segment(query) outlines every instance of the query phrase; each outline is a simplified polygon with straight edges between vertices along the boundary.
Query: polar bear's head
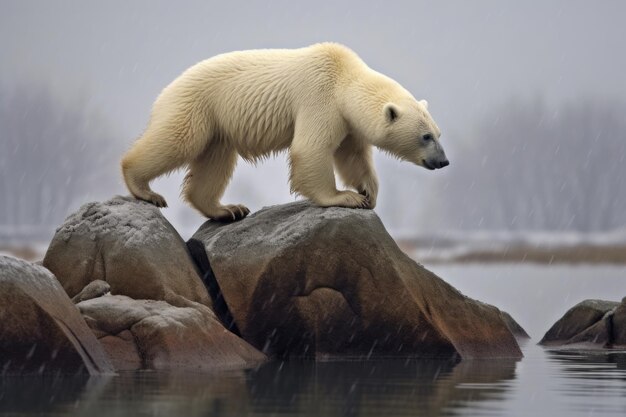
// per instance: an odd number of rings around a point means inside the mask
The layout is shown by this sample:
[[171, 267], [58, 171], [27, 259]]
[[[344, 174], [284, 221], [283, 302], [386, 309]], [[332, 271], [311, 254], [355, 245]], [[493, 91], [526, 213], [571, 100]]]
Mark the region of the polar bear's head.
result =
[[377, 140], [379, 147], [390, 152], [399, 158], [431, 170], [442, 168], [450, 164], [439, 141], [441, 133], [437, 125], [432, 118], [427, 108], [429, 104], [424, 100], [418, 101], [412, 98], [396, 102], [389, 102], [384, 105], [382, 111], [383, 122], [382, 137]]

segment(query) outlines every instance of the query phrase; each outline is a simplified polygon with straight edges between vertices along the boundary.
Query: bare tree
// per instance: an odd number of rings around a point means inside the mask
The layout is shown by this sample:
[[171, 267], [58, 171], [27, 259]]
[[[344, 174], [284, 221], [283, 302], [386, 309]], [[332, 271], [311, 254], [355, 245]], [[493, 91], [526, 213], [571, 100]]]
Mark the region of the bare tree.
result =
[[0, 208], [0, 227], [4, 232], [0, 237], [6, 239], [12, 230], [27, 230], [43, 232], [59, 224], [68, 213], [69, 208], [77, 205], [88, 196], [111, 192], [116, 185], [117, 172], [110, 172], [117, 153], [114, 138], [106, 123], [82, 101], [63, 104], [49, 93], [45, 88], [21, 86], [11, 90], [4, 88], [0, 89]]
[[594, 100], [580, 100], [551, 110], [540, 101], [513, 101], [498, 109], [479, 126], [454, 168], [456, 172], [449, 181], [449, 191], [441, 196], [447, 200], [441, 207], [444, 211], [443, 217], [452, 228], [514, 230], [550, 230], [603, 231], [626, 227], [626, 121], [623, 117], [626, 107], [623, 103]]

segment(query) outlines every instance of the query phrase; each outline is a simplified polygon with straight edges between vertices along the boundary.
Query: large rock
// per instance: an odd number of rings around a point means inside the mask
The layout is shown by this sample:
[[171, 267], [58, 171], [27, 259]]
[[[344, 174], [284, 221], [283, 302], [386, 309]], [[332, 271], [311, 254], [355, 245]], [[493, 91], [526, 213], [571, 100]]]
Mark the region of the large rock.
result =
[[48, 372], [73, 374], [82, 372], [92, 374], [113, 373], [113, 368], [106, 354], [53, 274], [43, 267], [10, 257], [0, 256], [0, 373], [39, 373]]
[[509, 329], [516, 338], [521, 339], [530, 339], [530, 337], [526, 331], [521, 327], [509, 313], [502, 311], [502, 318]]
[[222, 326], [211, 309], [212, 302], [181, 237], [155, 206], [129, 197], [117, 197], [102, 203], [90, 203], [81, 207], [78, 212], [68, 217], [63, 225], [57, 231], [43, 261], [44, 265], [54, 272], [80, 310], [85, 320], [109, 355], [116, 369], [206, 369], [246, 367], [264, 361], [266, 356]]
[[612, 327], [612, 342], [613, 346], [626, 347], [626, 297], [624, 297], [621, 303], [615, 310], [613, 314]]
[[566, 312], [546, 333], [539, 344], [549, 346], [568, 346], [582, 344], [600, 347], [610, 347], [626, 345], [626, 297], [621, 303], [601, 300], [586, 300], [579, 303]]
[[101, 280], [108, 282], [112, 294], [124, 295], [136, 299], [163, 300], [174, 306], [185, 307], [191, 301], [210, 306], [211, 302], [186, 249], [185, 243], [177, 232], [154, 205], [128, 197], [118, 197], [102, 203], [96, 202], [83, 205], [76, 213], [69, 216], [55, 234], [43, 261], [43, 265], [55, 274], [70, 297], [75, 297], [89, 282]]
[[235, 335], [224, 328], [209, 308], [196, 302], [187, 307], [175, 307], [163, 301], [145, 300], [134, 300], [125, 296], [104, 296], [79, 302], [77, 306], [113, 361], [116, 369], [122, 370], [148, 368], [146, 369], [192, 370], [228, 368], [243, 368], [262, 363], [267, 357]]
[[400, 250], [373, 211], [338, 208], [318, 208], [304, 201], [264, 209], [239, 222], [226, 225], [208, 220], [193, 237], [204, 243], [217, 281], [243, 338], [266, 353], [277, 355], [411, 355], [427, 357], [460, 357], [465, 358], [522, 357], [519, 347], [497, 308], [470, 299], [412, 260]]

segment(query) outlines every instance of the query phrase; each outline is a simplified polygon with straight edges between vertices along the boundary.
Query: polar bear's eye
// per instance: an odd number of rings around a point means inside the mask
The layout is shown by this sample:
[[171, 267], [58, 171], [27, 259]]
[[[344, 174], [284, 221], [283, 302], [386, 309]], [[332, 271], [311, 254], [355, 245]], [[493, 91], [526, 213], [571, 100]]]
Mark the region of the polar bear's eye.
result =
[[433, 135], [429, 133], [423, 135], [422, 139], [427, 142], [433, 139]]

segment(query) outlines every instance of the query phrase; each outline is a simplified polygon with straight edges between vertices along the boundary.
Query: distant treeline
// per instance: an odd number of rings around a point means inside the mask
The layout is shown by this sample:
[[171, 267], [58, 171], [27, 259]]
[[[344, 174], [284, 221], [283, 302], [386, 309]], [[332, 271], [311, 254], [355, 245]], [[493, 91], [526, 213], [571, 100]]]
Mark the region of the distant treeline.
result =
[[10, 88], [0, 86], [0, 228], [2, 239], [6, 241], [13, 230], [18, 234], [28, 231], [27, 235], [39, 234], [60, 224], [71, 208], [85, 202], [85, 196], [107, 194], [113, 190], [117, 180], [117, 173], [109, 172], [118, 151], [112, 130], [98, 114], [90, 109], [87, 101], [77, 101], [60, 100], [42, 86], [21, 86]]
[[461, 154], [456, 156], [444, 191], [438, 193], [440, 217], [450, 229], [513, 230], [569, 230], [585, 232], [614, 230], [626, 227], [626, 109], [625, 103], [592, 99], [581, 99], [555, 108], [550, 108], [539, 101], [512, 101], [494, 110], [470, 136], [462, 140], [467, 143]]

